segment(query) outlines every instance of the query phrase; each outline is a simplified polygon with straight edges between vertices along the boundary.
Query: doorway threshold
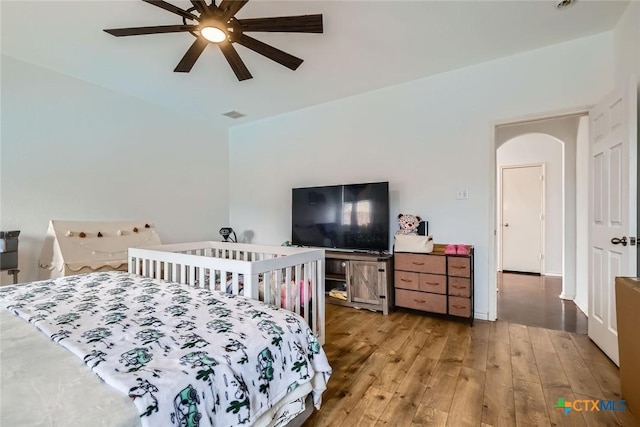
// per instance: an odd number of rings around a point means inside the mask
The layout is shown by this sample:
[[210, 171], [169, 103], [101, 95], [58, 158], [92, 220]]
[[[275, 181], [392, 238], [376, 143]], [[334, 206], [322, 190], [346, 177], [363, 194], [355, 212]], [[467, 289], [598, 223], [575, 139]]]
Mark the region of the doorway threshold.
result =
[[503, 273], [517, 274], [526, 275], [537, 276], [541, 276], [541, 273], [531, 272], [527, 272], [512, 270], [502, 270]]

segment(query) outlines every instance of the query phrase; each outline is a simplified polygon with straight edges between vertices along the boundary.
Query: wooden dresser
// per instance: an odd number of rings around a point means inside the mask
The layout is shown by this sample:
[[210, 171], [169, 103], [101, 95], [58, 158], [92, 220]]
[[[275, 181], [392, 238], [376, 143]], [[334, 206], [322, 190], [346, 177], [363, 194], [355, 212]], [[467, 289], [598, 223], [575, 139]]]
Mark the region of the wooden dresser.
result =
[[419, 253], [394, 253], [394, 272], [395, 306], [469, 319], [472, 324], [474, 309], [474, 248], [468, 245], [469, 255], [448, 255], [444, 253], [446, 245], [436, 244], [433, 252], [427, 254]]

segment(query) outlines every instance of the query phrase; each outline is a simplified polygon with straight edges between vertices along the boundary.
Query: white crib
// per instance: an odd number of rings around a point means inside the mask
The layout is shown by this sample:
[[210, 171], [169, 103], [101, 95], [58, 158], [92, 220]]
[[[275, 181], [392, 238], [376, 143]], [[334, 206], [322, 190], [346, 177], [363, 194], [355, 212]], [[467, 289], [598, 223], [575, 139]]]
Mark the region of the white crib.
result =
[[266, 302], [294, 312], [304, 317], [321, 344], [325, 343], [325, 293], [324, 289], [325, 271], [324, 265], [325, 251], [321, 249], [314, 249], [208, 241], [152, 246], [141, 248], [129, 248], [128, 253], [129, 272], [148, 277], [152, 277], [193, 286], [241, 295]]

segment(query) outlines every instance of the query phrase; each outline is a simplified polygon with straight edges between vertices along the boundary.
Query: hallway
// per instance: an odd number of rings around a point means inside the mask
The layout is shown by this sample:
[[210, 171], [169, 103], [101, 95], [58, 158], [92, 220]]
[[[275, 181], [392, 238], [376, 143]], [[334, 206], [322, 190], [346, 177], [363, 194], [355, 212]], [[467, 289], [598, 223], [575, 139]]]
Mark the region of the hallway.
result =
[[571, 301], [563, 300], [558, 297], [562, 290], [562, 278], [558, 277], [507, 273], [498, 273], [498, 320], [525, 325], [581, 334], [587, 334], [587, 316]]

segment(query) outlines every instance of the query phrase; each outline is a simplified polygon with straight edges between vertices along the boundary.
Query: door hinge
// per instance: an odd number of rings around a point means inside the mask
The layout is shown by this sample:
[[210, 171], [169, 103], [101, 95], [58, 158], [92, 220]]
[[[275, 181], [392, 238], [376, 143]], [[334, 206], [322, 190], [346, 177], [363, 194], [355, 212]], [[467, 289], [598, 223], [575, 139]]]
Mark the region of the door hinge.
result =
[[630, 237], [630, 243], [628, 243], [632, 246], [635, 246], [636, 244], [636, 242], [637, 238], [635, 237]]

